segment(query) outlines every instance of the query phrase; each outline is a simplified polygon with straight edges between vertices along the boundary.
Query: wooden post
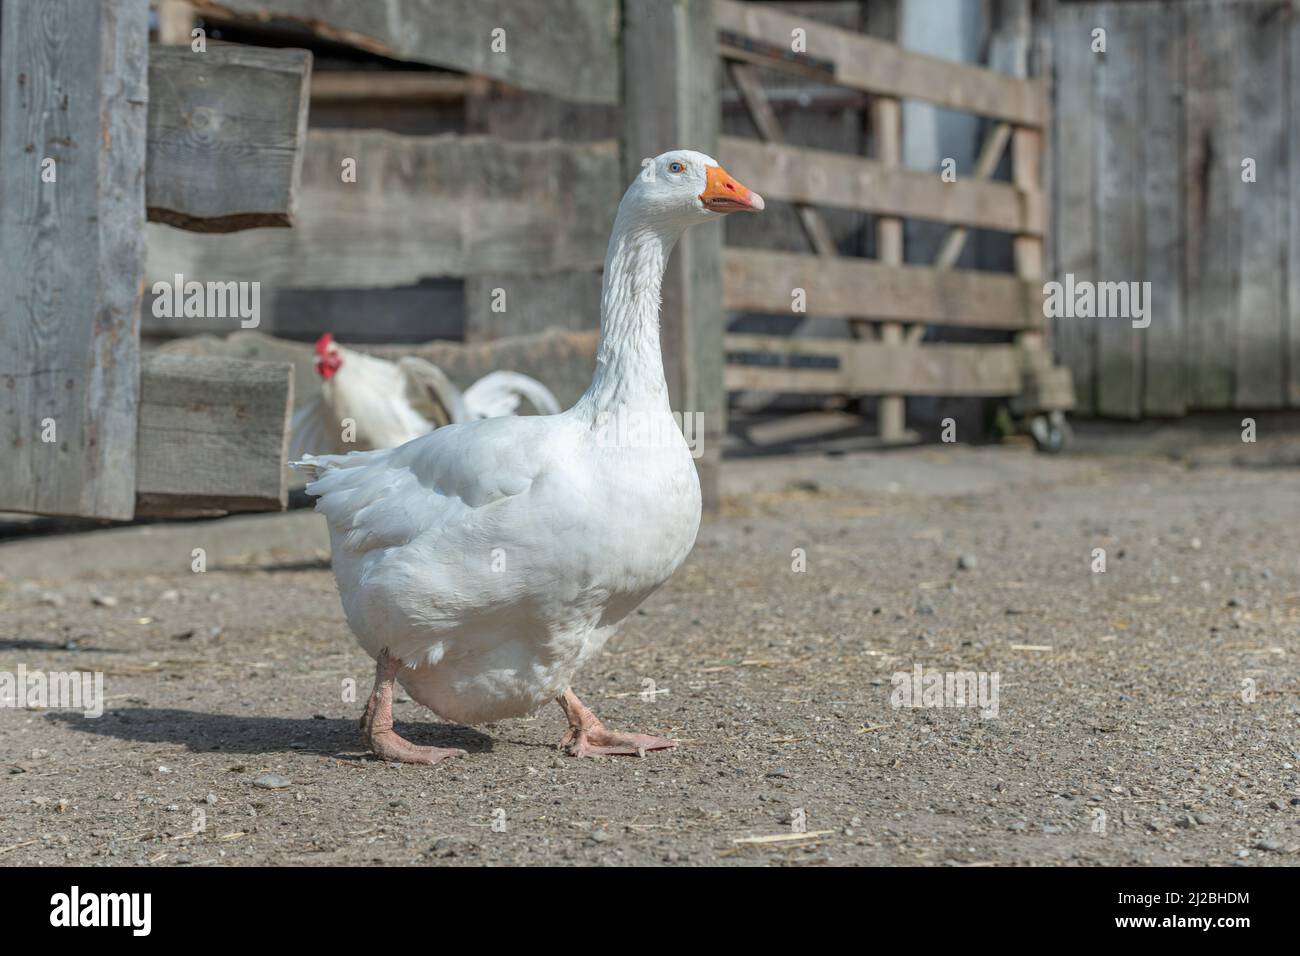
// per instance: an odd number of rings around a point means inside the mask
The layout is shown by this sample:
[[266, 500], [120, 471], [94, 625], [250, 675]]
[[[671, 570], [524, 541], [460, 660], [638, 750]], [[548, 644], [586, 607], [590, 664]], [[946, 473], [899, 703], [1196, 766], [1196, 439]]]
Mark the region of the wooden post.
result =
[[[625, 184], [641, 171], [641, 160], [680, 146], [716, 155], [720, 121], [716, 20], [713, 0], [624, 0], [623, 37], [623, 98], [622, 177]], [[673, 409], [689, 419], [696, 412], [703, 416], [702, 455], [696, 459], [706, 508], [717, 508], [721, 444], [725, 431], [726, 401], [723, 374], [722, 228], [720, 224], [689, 229], [672, 255], [664, 284], [661, 324], [665, 369]]]
[[[1042, 133], [1034, 129], [1019, 127], [1013, 131], [1012, 146], [1012, 174], [1015, 185], [1028, 192], [1041, 196], [1041, 179]], [[1013, 255], [1016, 274], [1023, 279], [1040, 280], [1042, 276], [1043, 262], [1043, 241], [1040, 235], [1016, 235], [1013, 240]], [[1019, 332], [1018, 341], [1028, 347], [1043, 348], [1043, 333], [1035, 331]]]
[[129, 520], [134, 511], [139, 357], [136, 324], [144, 255], [148, 0], [1, 0], [0, 5], [0, 165], [6, 181], [0, 209], [0, 489], [0, 509]]
[[[872, 124], [877, 150], [877, 160], [884, 166], [898, 166], [901, 162], [901, 106], [898, 99], [890, 97], [875, 97], [872, 106]], [[891, 216], [877, 216], [877, 236], [878, 258], [882, 264], [899, 265], [903, 263], [903, 219]], [[878, 407], [879, 437], [886, 442], [899, 442], [905, 439], [905, 397], [898, 395], [880, 396]], [[884, 322], [880, 328], [880, 340], [884, 345], [899, 346], [903, 345], [903, 327], [898, 322]]]
[[158, 42], [165, 45], [189, 45], [192, 41], [192, 32], [195, 22], [195, 17], [193, 7], [189, 0], [157, 0], [158, 22]]

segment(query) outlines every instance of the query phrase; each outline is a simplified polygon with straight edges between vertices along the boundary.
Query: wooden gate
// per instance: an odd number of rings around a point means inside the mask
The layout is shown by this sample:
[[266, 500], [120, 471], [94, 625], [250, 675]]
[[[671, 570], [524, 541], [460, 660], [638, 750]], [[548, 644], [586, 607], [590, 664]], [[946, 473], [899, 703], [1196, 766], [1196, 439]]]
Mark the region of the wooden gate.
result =
[[[766, 197], [795, 203], [812, 252], [801, 254], [729, 247], [724, 254], [724, 305], [735, 311], [848, 317], [853, 340], [813, 339], [731, 334], [726, 337], [728, 389], [881, 396], [879, 426], [884, 441], [905, 440], [904, 395], [1016, 396], [1023, 412], [1069, 409], [1073, 403], [1068, 370], [1053, 368], [1045, 339], [1041, 277], [1047, 212], [1040, 174], [1048, 113], [1045, 83], [913, 53], [872, 37], [735, 0], [716, 0], [720, 51], [762, 140], [722, 137], [720, 149], [731, 171]], [[751, 70], [756, 65], [871, 94], [875, 157], [868, 158], [789, 145]], [[901, 99], [911, 98], [994, 120], [972, 171], [946, 183], [938, 170], [926, 172], [901, 167]], [[877, 260], [839, 256], [816, 206], [833, 206], [877, 214]], [[953, 269], [972, 227], [1014, 235], [1014, 275]], [[902, 224], [911, 217], [950, 225], [936, 260], [928, 265], [904, 264]], [[923, 343], [927, 326], [1005, 330], [1006, 344]], [[1013, 183], [989, 181], [1009, 143], [1012, 155]]]

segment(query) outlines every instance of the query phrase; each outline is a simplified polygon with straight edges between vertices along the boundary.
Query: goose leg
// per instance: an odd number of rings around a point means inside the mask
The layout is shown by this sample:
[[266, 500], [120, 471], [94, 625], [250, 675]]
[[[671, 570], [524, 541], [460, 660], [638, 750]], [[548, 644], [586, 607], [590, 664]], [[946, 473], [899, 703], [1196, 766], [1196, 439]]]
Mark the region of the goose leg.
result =
[[610, 755], [631, 755], [644, 756], [646, 751], [674, 748], [678, 745], [676, 741], [644, 734], [626, 733], [608, 730], [576, 696], [572, 689], [566, 689], [557, 701], [566, 714], [570, 728], [560, 744], [573, 756]]
[[464, 755], [465, 751], [453, 748], [442, 748], [414, 745], [397, 734], [393, 729], [392, 709], [395, 677], [401, 666], [400, 660], [393, 658], [385, 649], [380, 652], [377, 664], [375, 685], [361, 720], [363, 738], [368, 748], [383, 760], [398, 762], [432, 765], [450, 757]]

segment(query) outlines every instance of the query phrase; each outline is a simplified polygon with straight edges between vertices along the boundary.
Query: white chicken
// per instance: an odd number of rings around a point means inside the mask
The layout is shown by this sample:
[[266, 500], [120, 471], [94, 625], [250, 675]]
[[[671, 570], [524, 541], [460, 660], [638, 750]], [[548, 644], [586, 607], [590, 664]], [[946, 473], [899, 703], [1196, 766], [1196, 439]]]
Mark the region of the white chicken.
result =
[[[377, 662], [376, 683], [361, 722], [367, 746], [383, 759], [431, 765], [464, 752], [451, 748], [413, 745], [393, 730], [392, 701], [395, 680], [417, 701], [447, 720], [472, 723], [525, 715], [554, 698], [565, 712], [570, 728], [561, 743], [573, 755], [638, 753], [677, 746], [673, 739], [609, 730], [579, 701], [569, 684], [580, 667], [598, 653], [628, 615], [675, 572], [693, 547], [701, 514], [700, 486], [688, 444], [672, 421], [659, 341], [660, 288], [669, 253], [686, 228], [736, 210], [762, 210], [764, 200], [728, 176], [712, 158], [690, 150], [665, 152], [631, 185], [620, 203], [604, 266], [601, 335], [593, 383], [573, 407], [557, 415], [485, 419], [441, 428], [396, 448], [309, 459], [295, 464], [313, 474], [307, 488], [330, 527], [333, 569], [348, 623], [362, 646]], [[611, 428], [611, 423], [633, 419], [640, 428]]]
[[543, 384], [526, 375], [507, 371], [492, 371], [461, 393], [437, 365], [410, 355], [392, 362], [339, 346], [327, 332], [315, 343], [314, 365], [322, 380], [319, 396], [304, 404], [294, 415], [291, 425], [290, 457], [299, 458], [306, 454], [337, 453], [395, 447], [443, 425], [516, 414], [522, 399], [527, 399], [539, 414], [554, 414], [560, 411], [558, 400]]

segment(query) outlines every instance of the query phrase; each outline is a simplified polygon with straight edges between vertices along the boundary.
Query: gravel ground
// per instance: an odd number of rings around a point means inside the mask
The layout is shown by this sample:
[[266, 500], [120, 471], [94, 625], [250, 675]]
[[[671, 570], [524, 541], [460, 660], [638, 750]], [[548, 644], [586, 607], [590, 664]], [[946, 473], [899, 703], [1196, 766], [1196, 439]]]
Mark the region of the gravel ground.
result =
[[[574, 687], [610, 726], [678, 737], [680, 749], [636, 758], [569, 759], [555, 749], [564, 727], [559, 709], [475, 729], [447, 725], [407, 700], [397, 707], [399, 729], [416, 742], [461, 746], [469, 755], [434, 768], [385, 765], [362, 753], [348, 681], [364, 700], [373, 670], [348, 633], [322, 557], [253, 556], [241, 566], [191, 573], [186, 553], [175, 575], [0, 583], [0, 669], [102, 670], [107, 712], [97, 720], [64, 711], [0, 707], [0, 864], [560, 864], [1292, 864], [1300, 859], [1300, 790], [1296, 656], [1300, 649], [1300, 468], [1257, 469], [1130, 458], [1057, 459], [1041, 476], [976, 494], [926, 493], [920, 477], [962, 467], [978, 455], [1023, 477], [1028, 451], [1006, 448], [862, 456], [862, 469], [912, 467], [919, 480], [849, 494], [806, 480], [786, 491], [728, 499], [722, 515], [707, 521], [690, 562], [644, 606]], [[943, 672], [973, 671], [998, 676], [997, 716], [966, 706], [893, 708], [893, 675], [916, 667]], [[1106, 573], [1091, 570], [1094, 548], [1106, 549]], [[806, 553], [806, 572], [792, 570], [795, 548]]]

